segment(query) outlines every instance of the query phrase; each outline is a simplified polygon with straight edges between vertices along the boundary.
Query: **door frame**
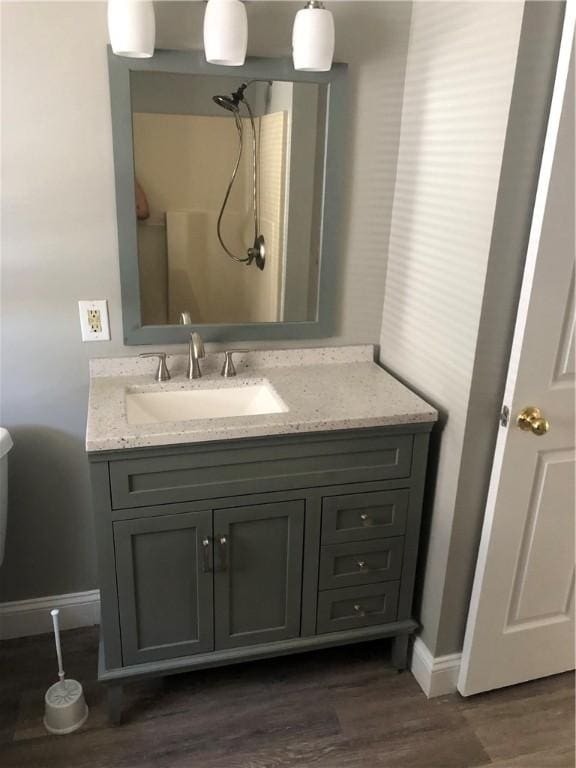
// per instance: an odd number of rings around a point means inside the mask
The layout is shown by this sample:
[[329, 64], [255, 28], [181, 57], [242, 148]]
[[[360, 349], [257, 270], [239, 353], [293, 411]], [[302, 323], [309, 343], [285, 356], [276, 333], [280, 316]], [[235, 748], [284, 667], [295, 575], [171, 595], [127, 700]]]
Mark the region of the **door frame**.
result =
[[[503, 413], [512, 401], [517, 380], [524, 337], [534, 280], [559, 130], [571, 59], [576, 23], [576, 0], [567, 0], [549, 115], [536, 192], [525, 264], [502, 405]], [[508, 424], [499, 430], [495, 448], [481, 537], [466, 627], [457, 687], [461, 695], [468, 696], [466, 679], [471, 660], [474, 631], [477, 618], [484, 575], [487, 567], [489, 548], [495, 518], [496, 504], [508, 433]]]

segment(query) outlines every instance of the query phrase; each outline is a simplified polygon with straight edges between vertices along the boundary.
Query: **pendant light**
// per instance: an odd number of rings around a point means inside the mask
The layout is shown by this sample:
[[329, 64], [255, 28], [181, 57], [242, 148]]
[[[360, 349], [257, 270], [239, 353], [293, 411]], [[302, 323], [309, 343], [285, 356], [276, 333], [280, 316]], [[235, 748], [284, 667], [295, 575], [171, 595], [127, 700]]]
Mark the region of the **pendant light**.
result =
[[241, 66], [245, 63], [248, 37], [248, 27], [246, 9], [243, 2], [239, 0], [208, 0], [204, 18], [204, 46], [206, 59], [208, 63], [226, 66]]
[[335, 38], [334, 20], [331, 12], [325, 9], [323, 3], [316, 0], [309, 0], [306, 6], [296, 14], [293, 30], [293, 58], [295, 70], [314, 71], [330, 71], [334, 54]]
[[113, 52], [119, 56], [134, 58], [150, 58], [154, 55], [155, 35], [155, 17], [153, 3], [149, 0], [108, 0], [108, 25], [110, 40]]

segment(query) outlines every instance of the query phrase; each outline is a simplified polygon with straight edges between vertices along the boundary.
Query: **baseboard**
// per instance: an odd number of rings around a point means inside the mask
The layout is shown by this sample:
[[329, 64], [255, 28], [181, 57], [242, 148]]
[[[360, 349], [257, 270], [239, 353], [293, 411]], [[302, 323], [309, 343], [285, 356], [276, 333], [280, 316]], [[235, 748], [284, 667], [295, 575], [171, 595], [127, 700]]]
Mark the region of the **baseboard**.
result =
[[8, 639], [41, 634], [52, 631], [52, 619], [49, 611], [54, 608], [60, 608], [60, 628], [69, 629], [98, 624], [100, 617], [100, 598], [99, 589], [90, 591], [45, 597], [34, 599], [4, 603], [0, 603], [0, 639]]
[[457, 683], [461, 661], [461, 653], [452, 654], [434, 657], [423, 641], [418, 636], [414, 642], [411, 665], [411, 672], [428, 698], [454, 693], [457, 691]]

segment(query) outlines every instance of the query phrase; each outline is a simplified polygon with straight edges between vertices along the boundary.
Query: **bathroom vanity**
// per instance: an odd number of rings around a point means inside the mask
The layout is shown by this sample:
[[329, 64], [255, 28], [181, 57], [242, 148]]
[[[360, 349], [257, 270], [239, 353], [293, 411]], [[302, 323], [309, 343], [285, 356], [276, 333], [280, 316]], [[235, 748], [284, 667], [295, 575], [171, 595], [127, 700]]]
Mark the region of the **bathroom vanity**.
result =
[[[132, 358], [92, 361], [87, 441], [93, 488], [101, 587], [101, 641], [99, 679], [109, 684], [112, 719], [120, 719], [122, 684], [131, 680], [385, 637], [393, 638], [393, 661], [399, 669], [405, 667], [409, 637], [416, 629], [412, 606], [429, 433], [437, 412], [374, 363], [373, 346], [249, 352], [237, 358], [237, 378], [221, 378], [223, 355], [210, 355], [202, 362], [203, 378], [188, 380], [184, 356], [170, 357], [171, 381], [154, 381], [155, 361]], [[192, 329], [215, 342], [329, 337], [334, 331], [338, 273], [340, 198], [345, 185], [346, 64], [334, 64], [329, 72], [294, 72], [291, 59], [249, 59], [232, 74], [207, 64], [199, 51], [157, 51], [152, 59], [127, 59], [109, 54], [109, 64], [124, 338], [127, 344], [166, 344], [188, 342]], [[255, 257], [241, 230], [223, 239], [220, 226], [242, 139], [242, 120], [247, 114], [260, 139], [252, 143], [251, 172], [237, 187], [245, 192], [238, 209], [255, 217], [255, 242], [266, 245]], [[147, 213], [135, 208], [134, 197], [150, 199]], [[196, 356], [190, 373], [198, 375]], [[234, 369], [228, 358], [223, 372]], [[210, 200], [197, 197], [208, 189]]]
[[[99, 679], [110, 685], [111, 718], [120, 719], [122, 683], [147, 676], [162, 675], [386, 637], [394, 638], [393, 663], [400, 669], [406, 665], [408, 639], [418, 626], [411, 614], [429, 434], [438, 415], [432, 408], [372, 362], [373, 348], [363, 347], [249, 353], [238, 359], [238, 376], [231, 381], [220, 378], [221, 355], [208, 355], [202, 380], [190, 381], [183, 376], [184, 358], [170, 358], [173, 380], [161, 384], [153, 381], [153, 361], [136, 359], [92, 360], [87, 443], [92, 479], [99, 560], [102, 616]], [[158, 410], [140, 411], [125, 406], [133, 396], [156, 394], [160, 403], [184, 393], [233, 389], [268, 386], [278, 402], [276, 412], [167, 422]]]

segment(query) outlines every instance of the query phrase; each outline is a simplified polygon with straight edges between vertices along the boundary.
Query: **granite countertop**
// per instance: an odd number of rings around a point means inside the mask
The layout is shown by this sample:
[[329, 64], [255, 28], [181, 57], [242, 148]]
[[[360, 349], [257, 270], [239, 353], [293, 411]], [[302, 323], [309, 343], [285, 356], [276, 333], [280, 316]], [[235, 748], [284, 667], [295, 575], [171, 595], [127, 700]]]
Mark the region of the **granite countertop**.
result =
[[[155, 383], [153, 376], [157, 363], [156, 359], [136, 357], [90, 360], [90, 390], [86, 436], [86, 450], [90, 452], [214, 441], [228, 439], [396, 425], [437, 421], [437, 411], [373, 362], [374, 350], [371, 345], [266, 351], [257, 350], [234, 356], [237, 374], [235, 378], [225, 379], [220, 376], [223, 353], [208, 354], [201, 362], [203, 378], [189, 381], [185, 375], [186, 359], [184, 355], [168, 356], [172, 379], [164, 383]], [[289, 410], [285, 412], [252, 416], [198, 419], [185, 421], [129, 425], [126, 414], [126, 392], [155, 392], [175, 390], [236, 387], [268, 381]]]

